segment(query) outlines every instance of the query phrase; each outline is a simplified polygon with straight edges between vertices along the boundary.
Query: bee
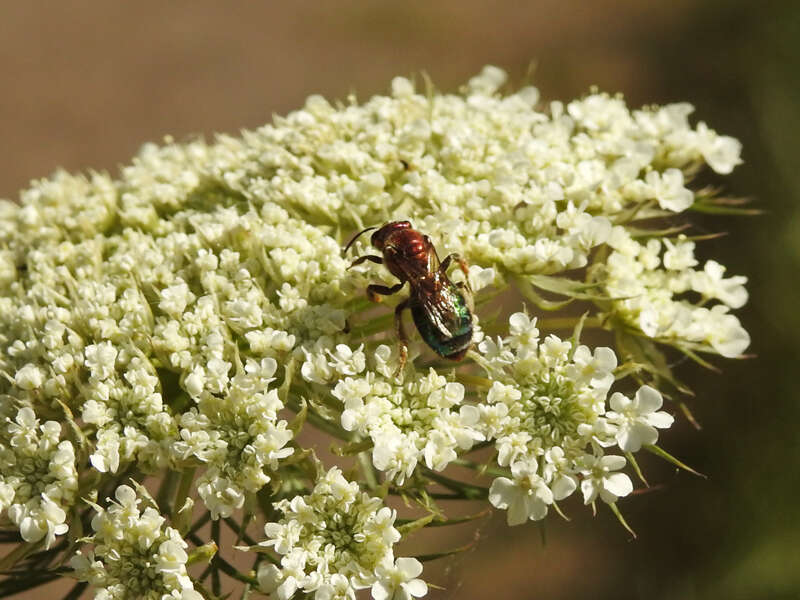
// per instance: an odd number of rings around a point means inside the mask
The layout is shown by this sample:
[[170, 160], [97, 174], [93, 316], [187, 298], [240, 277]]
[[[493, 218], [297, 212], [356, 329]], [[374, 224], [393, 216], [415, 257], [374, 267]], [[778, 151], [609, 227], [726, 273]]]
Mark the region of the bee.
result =
[[[402, 312], [410, 308], [413, 320], [422, 338], [432, 350], [442, 357], [456, 361], [462, 360], [472, 344], [473, 330], [472, 305], [472, 293], [468, 281], [468, 264], [457, 254], [450, 254], [441, 262], [429, 237], [414, 229], [409, 221], [394, 221], [379, 227], [369, 227], [355, 235], [344, 248], [345, 255], [356, 239], [368, 231], [376, 230], [371, 237], [371, 245], [381, 252], [382, 256], [364, 255], [353, 261], [348, 269], [368, 261], [384, 265], [400, 282], [391, 287], [373, 284], [366, 286], [367, 297], [374, 302], [381, 302], [381, 297], [398, 293], [407, 282], [411, 291], [409, 297], [398, 304], [395, 309], [394, 324], [400, 347], [400, 364], [398, 372], [402, 370], [407, 360], [408, 337], [402, 323]], [[455, 284], [447, 277], [447, 270], [454, 261], [465, 275], [465, 282]]]

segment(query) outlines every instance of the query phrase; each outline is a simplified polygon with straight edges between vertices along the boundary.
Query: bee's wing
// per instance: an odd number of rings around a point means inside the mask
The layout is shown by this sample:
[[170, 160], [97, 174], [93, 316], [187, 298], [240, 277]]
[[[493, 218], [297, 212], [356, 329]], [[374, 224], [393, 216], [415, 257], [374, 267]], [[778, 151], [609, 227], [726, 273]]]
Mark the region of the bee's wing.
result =
[[437, 285], [436, 293], [420, 294], [420, 298], [422, 305], [434, 325], [445, 338], [452, 337], [459, 326], [459, 317], [455, 309], [454, 287], [444, 274], [439, 273], [440, 261], [435, 247], [428, 236], [424, 236], [430, 250], [428, 256], [428, 272], [434, 274]]
[[440, 262], [438, 254], [435, 247], [427, 235], [423, 237], [429, 249], [428, 256], [428, 268], [429, 272], [433, 273], [438, 272], [440, 266]]
[[[429, 268], [422, 266], [417, 262], [404, 259], [402, 253], [392, 246], [387, 246], [384, 250], [385, 253], [393, 258], [393, 262], [403, 273], [406, 281], [412, 283], [426, 276], [429, 272]], [[427, 263], [430, 264], [430, 256]]]
[[439, 330], [444, 337], [449, 338], [454, 336], [461, 326], [461, 317], [456, 306], [458, 291], [448, 280], [440, 281], [439, 290], [434, 294], [419, 293], [417, 297], [434, 326]]
[[[416, 300], [421, 306], [433, 325], [446, 338], [452, 337], [460, 325], [460, 318], [455, 307], [457, 292], [455, 286], [449, 281], [445, 275], [439, 273], [440, 262], [434, 246], [426, 235], [425, 239], [429, 248], [427, 264], [425, 268], [420, 268], [419, 263], [400, 260], [394, 262], [401, 270], [412, 288], [416, 290]], [[429, 285], [419, 285], [421, 279], [428, 279]], [[386, 247], [388, 252], [396, 252], [392, 247]]]

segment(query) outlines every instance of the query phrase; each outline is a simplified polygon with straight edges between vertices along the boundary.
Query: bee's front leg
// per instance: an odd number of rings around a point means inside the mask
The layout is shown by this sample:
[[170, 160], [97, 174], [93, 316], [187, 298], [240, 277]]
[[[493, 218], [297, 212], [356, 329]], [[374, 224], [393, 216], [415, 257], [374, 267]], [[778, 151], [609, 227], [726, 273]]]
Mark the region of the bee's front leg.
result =
[[395, 373], [396, 378], [403, 370], [407, 361], [408, 349], [408, 344], [409, 340], [404, 328], [402, 321], [402, 312], [410, 306], [410, 298], [407, 299], [398, 304], [395, 309], [395, 331], [398, 338], [399, 346], [399, 365]]

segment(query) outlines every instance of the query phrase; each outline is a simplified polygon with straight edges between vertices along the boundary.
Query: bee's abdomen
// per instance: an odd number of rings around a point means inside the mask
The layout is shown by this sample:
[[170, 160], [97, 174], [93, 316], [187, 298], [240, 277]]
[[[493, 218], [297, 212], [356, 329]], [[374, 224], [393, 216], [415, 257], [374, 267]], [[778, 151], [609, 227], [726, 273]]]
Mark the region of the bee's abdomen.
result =
[[430, 316], [421, 305], [417, 304], [412, 305], [411, 310], [413, 319], [422, 338], [436, 353], [445, 358], [453, 360], [461, 360], [469, 349], [472, 343], [473, 329], [472, 316], [462, 296], [459, 294], [453, 307], [454, 311], [452, 323], [448, 323], [451, 335], [446, 337], [433, 323]]

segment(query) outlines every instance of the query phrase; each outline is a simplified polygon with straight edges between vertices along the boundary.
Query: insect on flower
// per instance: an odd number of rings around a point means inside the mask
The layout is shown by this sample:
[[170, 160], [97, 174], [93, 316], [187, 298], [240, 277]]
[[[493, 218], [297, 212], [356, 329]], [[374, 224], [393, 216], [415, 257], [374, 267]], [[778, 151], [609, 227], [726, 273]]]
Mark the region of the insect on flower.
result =
[[[392, 287], [372, 284], [366, 288], [367, 297], [374, 302], [380, 302], [380, 296], [395, 294], [408, 282], [410, 289], [410, 296], [395, 307], [395, 328], [400, 344], [400, 371], [406, 363], [408, 338], [402, 323], [402, 311], [410, 309], [415, 324], [423, 339], [436, 353], [445, 358], [456, 361], [463, 359], [471, 344], [473, 335], [472, 308], [472, 293], [468, 283], [468, 265], [458, 254], [450, 254], [441, 262], [429, 237], [414, 229], [409, 221], [394, 221], [379, 227], [370, 227], [356, 234], [344, 248], [345, 254], [358, 237], [370, 230], [376, 230], [371, 237], [371, 243], [383, 256], [365, 255], [358, 258], [351, 264], [350, 268], [368, 261], [384, 265], [400, 282]], [[452, 262], [456, 262], [465, 276], [465, 282], [452, 283], [447, 275], [447, 271]]]

